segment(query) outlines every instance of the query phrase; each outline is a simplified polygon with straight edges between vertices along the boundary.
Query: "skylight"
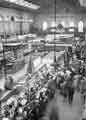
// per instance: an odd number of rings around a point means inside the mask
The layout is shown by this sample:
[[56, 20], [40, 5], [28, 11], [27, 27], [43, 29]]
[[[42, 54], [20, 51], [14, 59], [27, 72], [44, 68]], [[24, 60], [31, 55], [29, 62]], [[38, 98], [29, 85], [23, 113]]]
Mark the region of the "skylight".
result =
[[8, 2], [14, 3], [21, 6], [35, 10], [39, 9], [41, 7], [37, 5], [30, 2], [29, 2], [22, 0], [4, 0], [6, 1], [10, 1]]

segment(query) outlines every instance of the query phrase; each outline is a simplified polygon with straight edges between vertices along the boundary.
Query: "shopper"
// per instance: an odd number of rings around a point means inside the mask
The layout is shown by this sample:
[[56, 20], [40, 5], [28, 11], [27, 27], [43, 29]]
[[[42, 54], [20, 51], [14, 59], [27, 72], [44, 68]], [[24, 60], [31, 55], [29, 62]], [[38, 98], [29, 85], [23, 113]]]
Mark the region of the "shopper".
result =
[[86, 104], [85, 103], [86, 97], [86, 77], [83, 77], [80, 84], [80, 88], [82, 101], [82, 105]]
[[63, 102], [67, 102], [68, 94], [68, 90], [66, 86], [67, 82], [68, 81], [63, 81], [65, 82], [61, 83], [61, 93], [63, 96], [64, 97]]
[[65, 98], [67, 99], [68, 97], [68, 101], [70, 105], [71, 104], [73, 100], [74, 91], [73, 80], [72, 81], [73, 77], [72, 78], [71, 74], [67, 74], [69, 73], [65, 74], [65, 82], [64, 83], [66, 84], [64, 84]]
[[81, 47], [79, 42], [77, 42], [76, 49], [76, 53], [77, 59], [79, 59], [80, 61], [81, 57]]
[[68, 96], [69, 105], [70, 104], [72, 104], [74, 93], [74, 89], [71, 85], [68, 89], [69, 89]]
[[45, 115], [42, 120], [59, 120], [59, 111], [57, 103], [57, 100], [56, 102], [57, 99], [54, 99], [49, 105], [49, 109], [46, 110]]

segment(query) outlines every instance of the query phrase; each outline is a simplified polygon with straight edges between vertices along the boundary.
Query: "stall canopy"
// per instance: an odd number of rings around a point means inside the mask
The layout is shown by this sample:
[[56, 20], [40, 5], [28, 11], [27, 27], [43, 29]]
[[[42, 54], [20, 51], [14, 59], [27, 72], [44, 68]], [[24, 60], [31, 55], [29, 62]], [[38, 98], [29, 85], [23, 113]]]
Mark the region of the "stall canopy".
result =
[[15, 46], [22, 45], [22, 43], [4, 43], [5, 46]]

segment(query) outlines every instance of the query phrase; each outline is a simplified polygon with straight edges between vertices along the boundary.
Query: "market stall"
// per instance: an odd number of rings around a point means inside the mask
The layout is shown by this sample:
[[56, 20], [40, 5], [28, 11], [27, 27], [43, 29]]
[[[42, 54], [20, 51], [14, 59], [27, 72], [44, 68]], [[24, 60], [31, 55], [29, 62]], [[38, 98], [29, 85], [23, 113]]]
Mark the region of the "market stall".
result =
[[[6, 117], [11, 119], [15, 118], [15, 120], [16, 120], [16, 116], [18, 119], [20, 115], [22, 117], [20, 118], [29, 117], [27, 118], [32, 118], [32, 116], [34, 108], [37, 108], [36, 104], [37, 105], [39, 105], [40, 112], [40, 116], [39, 117], [41, 117], [41, 115], [42, 115], [48, 101], [48, 98], [50, 101], [49, 95], [50, 97], [51, 90], [48, 91], [48, 80], [49, 80], [48, 78], [46, 82], [43, 81], [44, 76], [46, 77], [47, 72], [46, 74], [47, 68], [46, 65], [43, 66], [36, 72], [32, 75], [31, 79], [26, 78], [28, 79], [27, 80], [23, 86], [20, 86], [20, 85], [15, 88], [14, 86], [14, 89], [12, 91], [8, 91], [4, 96], [2, 96], [1, 100], [0, 100], [2, 104], [1, 107], [2, 108], [1, 113], [3, 113], [2, 119], [4, 117]], [[18, 114], [16, 113], [16, 109], [19, 109]], [[26, 114], [24, 117], [24, 111], [27, 111], [25, 112], [29, 114]], [[43, 105], [44, 109], [41, 109], [41, 105]], [[22, 115], [19, 114], [22, 112]], [[21, 107], [21, 111], [20, 109]]]

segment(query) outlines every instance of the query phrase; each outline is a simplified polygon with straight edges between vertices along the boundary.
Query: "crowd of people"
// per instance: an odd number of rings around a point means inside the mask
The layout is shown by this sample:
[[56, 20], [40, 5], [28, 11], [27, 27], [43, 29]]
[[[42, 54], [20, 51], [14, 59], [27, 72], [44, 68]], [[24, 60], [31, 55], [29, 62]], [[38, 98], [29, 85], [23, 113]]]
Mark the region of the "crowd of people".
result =
[[65, 99], [67, 96], [69, 103], [72, 103], [74, 92], [76, 90], [81, 93], [83, 104], [85, 103], [86, 89], [86, 60], [85, 56], [82, 55], [81, 50], [82, 52], [81, 48], [82, 49], [80, 44], [79, 43], [78, 41], [76, 45], [77, 46], [75, 46], [68, 50], [67, 48], [65, 53], [66, 55], [66, 59], [64, 59], [64, 68], [61, 70], [59, 71], [61, 71], [59, 75], [58, 73], [58, 77], [57, 81], [59, 81], [58, 84], [58, 88], [62, 90], [61, 91], [64, 95]]
[[82, 114], [83, 112], [82, 116], [82, 120], [86, 120], [86, 55], [85, 57], [86, 53], [85, 49], [82, 48], [84, 48], [78, 40], [75, 45], [76, 46], [72, 46], [72, 48], [68, 50], [68, 48], [66, 49], [64, 59], [64, 71], [63, 69], [61, 70], [60, 71], [57, 78], [57, 81], [58, 85], [57, 83], [58, 88], [60, 91], [60, 92], [64, 97], [64, 101], [69, 102], [67, 103], [72, 104], [73, 100], [74, 94], [76, 91], [80, 93], [81, 97], [82, 105], [82, 112], [83, 110]]
[[[63, 66], [60, 66], [56, 67], [55, 74], [56, 75], [54, 75], [49, 72], [43, 77], [42, 82], [44, 78], [46, 80], [45, 84], [47, 84], [47, 86], [43, 85], [45, 86], [42, 85], [41, 90], [38, 89], [38, 85], [36, 88], [34, 86], [30, 88], [28, 87], [27, 86], [23, 92], [22, 90], [22, 94], [15, 96], [11, 99], [11, 102], [9, 102], [10, 100], [8, 100], [8, 102], [4, 104], [2, 105], [0, 102], [1, 110], [1, 115], [2, 120], [41, 120], [42, 116], [43, 117], [47, 107], [48, 103], [52, 101], [52, 100], [56, 94], [56, 91], [59, 91], [59, 94], [63, 96], [64, 100], [64, 102], [68, 102], [71, 106], [72, 104], [75, 91], [80, 92], [82, 101], [82, 105], [85, 106], [86, 98], [86, 60], [84, 56], [82, 55], [80, 43], [79, 45], [77, 42], [76, 46], [72, 46], [71, 48], [66, 48], [65, 53], [64, 62]], [[39, 83], [41, 87], [41, 83], [39, 82], [38, 81], [37, 86]], [[42, 90], [43, 88], [43, 92]]]

